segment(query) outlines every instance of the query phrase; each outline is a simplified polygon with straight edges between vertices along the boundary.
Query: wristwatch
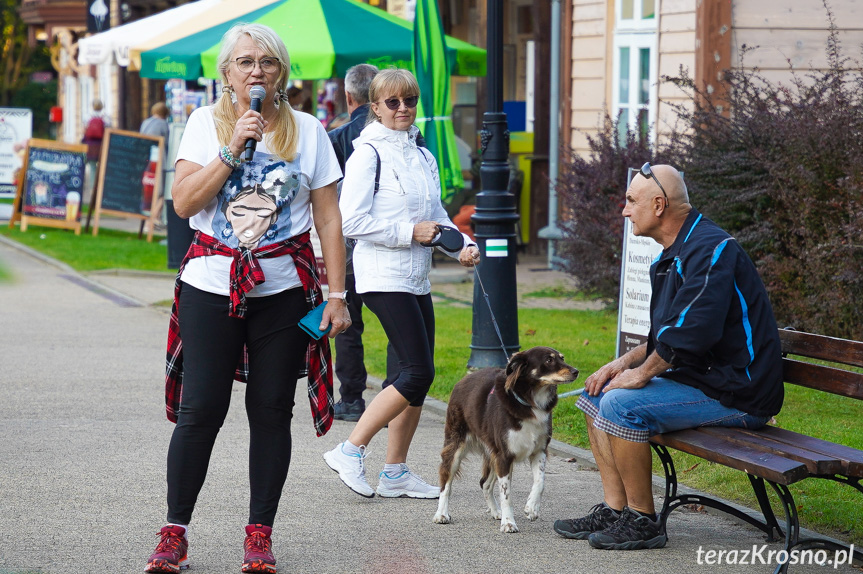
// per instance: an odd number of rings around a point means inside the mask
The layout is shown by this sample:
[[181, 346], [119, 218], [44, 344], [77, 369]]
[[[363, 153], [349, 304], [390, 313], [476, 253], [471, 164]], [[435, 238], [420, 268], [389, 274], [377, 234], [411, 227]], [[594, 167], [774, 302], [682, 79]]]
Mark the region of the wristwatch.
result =
[[346, 291], [336, 292], [338, 291], [332, 291], [328, 293], [328, 299], [340, 299], [345, 300], [346, 298]]

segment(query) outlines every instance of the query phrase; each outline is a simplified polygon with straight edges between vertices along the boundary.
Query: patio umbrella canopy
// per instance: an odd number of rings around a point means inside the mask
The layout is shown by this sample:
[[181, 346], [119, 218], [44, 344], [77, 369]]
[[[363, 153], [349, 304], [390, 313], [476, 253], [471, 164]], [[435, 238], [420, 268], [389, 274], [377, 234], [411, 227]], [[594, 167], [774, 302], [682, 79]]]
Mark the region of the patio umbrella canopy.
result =
[[[348, 68], [359, 63], [369, 63], [382, 68], [392, 65], [410, 69], [413, 34], [411, 23], [381, 10], [355, 0], [279, 0], [263, 6], [258, 2], [243, 2], [250, 9], [213, 25], [209, 19], [197, 28], [195, 21], [183, 24], [183, 37], [165, 44], [132, 52], [140, 52], [140, 76], [148, 78], [173, 78], [196, 79], [200, 77], [219, 79], [216, 65], [221, 37], [230, 27], [239, 22], [258, 23], [272, 27], [284, 41], [291, 59], [291, 79], [304, 80], [343, 77]], [[454, 38], [446, 37], [446, 57], [454, 75], [484, 76], [486, 69], [486, 51]], [[227, 8], [222, 13], [237, 12], [236, 0], [226, 0]]]
[[452, 108], [450, 93], [450, 66], [445, 51], [443, 28], [436, 0], [417, 0], [414, 24], [413, 51], [413, 67], [420, 89], [420, 100], [417, 118], [417, 125], [422, 131], [428, 149], [435, 157], [438, 163], [441, 186], [441, 197], [445, 200], [454, 193], [457, 188], [463, 188], [464, 184], [451, 116]]

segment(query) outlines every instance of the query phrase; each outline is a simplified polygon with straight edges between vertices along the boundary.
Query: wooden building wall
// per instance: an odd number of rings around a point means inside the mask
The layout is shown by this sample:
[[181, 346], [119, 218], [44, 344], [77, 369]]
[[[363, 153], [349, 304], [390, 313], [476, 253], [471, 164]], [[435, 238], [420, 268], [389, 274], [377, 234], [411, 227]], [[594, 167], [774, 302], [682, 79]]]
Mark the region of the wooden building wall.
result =
[[[678, 75], [681, 67], [688, 70], [690, 74], [694, 74], [696, 67], [696, 0], [659, 0], [658, 39], [658, 67], [657, 75], [658, 83], [655, 89], [658, 97], [656, 121], [653, 127], [654, 141], [659, 141], [673, 128], [677, 118], [673, 107], [677, 105], [686, 105], [687, 99], [686, 94], [672, 84], [661, 81], [664, 76], [673, 77]], [[702, 4], [711, 0], [702, 0]]]
[[[732, 64], [739, 67], [743, 45], [752, 48], [743, 58], [742, 68], [758, 67], [763, 75], [771, 81], [785, 81], [790, 77], [789, 66], [804, 76], [806, 71], [827, 68], [826, 44], [829, 28], [827, 11], [821, 2], [788, 2], [784, 0], [762, 0], [757, 3], [740, 0], [734, 0], [732, 4], [733, 24], [732, 49]], [[831, 0], [830, 5], [839, 32], [840, 44], [844, 55], [859, 61], [863, 42], [863, 3], [858, 0]]]
[[[682, 65], [699, 84], [718, 88], [717, 75], [729, 67], [758, 68], [763, 76], [774, 82], [789, 82], [792, 69], [802, 78], [809, 71], [823, 70], [827, 65], [826, 46], [829, 24], [826, 10], [821, 2], [789, 2], [785, 0], [659, 0], [658, 39], [658, 106], [654, 134], [659, 142], [675, 123], [674, 104], [687, 104], [689, 97], [672, 85], [660, 81], [663, 76], [677, 76]], [[580, 153], [588, 152], [586, 135], [596, 133], [610, 103], [613, 67], [612, 52], [614, 17], [614, 0], [571, 0], [571, 94], [569, 140], [573, 149]], [[863, 42], [863, 0], [832, 0], [831, 9], [837, 26], [843, 55], [852, 58], [859, 67]]]
[[611, 28], [613, 21], [613, 0], [573, 0], [572, 5], [571, 74], [571, 113], [569, 141], [572, 148], [579, 152], [588, 152], [587, 135], [596, 133], [606, 112], [610, 96], [611, 84], [609, 80], [611, 76]]

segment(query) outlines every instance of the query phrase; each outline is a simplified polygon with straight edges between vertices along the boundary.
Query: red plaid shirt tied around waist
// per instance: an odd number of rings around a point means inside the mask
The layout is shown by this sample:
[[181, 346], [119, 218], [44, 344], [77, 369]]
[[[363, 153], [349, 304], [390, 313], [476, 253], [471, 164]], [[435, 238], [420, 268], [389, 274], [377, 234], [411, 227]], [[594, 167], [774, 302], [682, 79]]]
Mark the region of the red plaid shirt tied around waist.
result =
[[[304, 290], [309, 310], [315, 308], [323, 298], [309, 232], [304, 233], [284, 241], [250, 250], [246, 249], [235, 250], [229, 247], [210, 236], [197, 231], [189, 250], [181, 264], [175, 283], [174, 298], [169, 326], [166, 363], [166, 411], [168, 420], [176, 423], [182, 395], [183, 367], [183, 353], [179, 327], [178, 306], [182, 285], [181, 276], [187, 261], [197, 257], [215, 255], [231, 257], [229, 317], [245, 318], [246, 310], [246, 293], [266, 280], [258, 259], [288, 255], [292, 257]], [[298, 376], [308, 376], [308, 391], [314, 426], [318, 436], [322, 436], [330, 429], [333, 419], [333, 388], [330, 347], [326, 336], [318, 340], [311, 339], [307, 349], [305, 365]], [[236, 381], [247, 382], [249, 374], [248, 352], [245, 346], [235, 374]]]

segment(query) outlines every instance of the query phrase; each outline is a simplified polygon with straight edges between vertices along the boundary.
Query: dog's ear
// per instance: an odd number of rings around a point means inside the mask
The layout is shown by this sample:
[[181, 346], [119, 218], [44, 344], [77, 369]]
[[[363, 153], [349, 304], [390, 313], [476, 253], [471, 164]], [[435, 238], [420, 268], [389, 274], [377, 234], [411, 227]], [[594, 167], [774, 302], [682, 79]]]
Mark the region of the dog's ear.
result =
[[506, 374], [510, 375], [515, 368], [520, 364], [524, 364], [526, 360], [523, 352], [517, 352], [512, 355], [509, 359], [506, 368]]
[[508, 362], [506, 369], [506, 374], [507, 376], [505, 384], [505, 388], [508, 392], [515, 386], [516, 382], [521, 375], [522, 371], [526, 365], [526, 359], [523, 353], [520, 352], [513, 355]]

